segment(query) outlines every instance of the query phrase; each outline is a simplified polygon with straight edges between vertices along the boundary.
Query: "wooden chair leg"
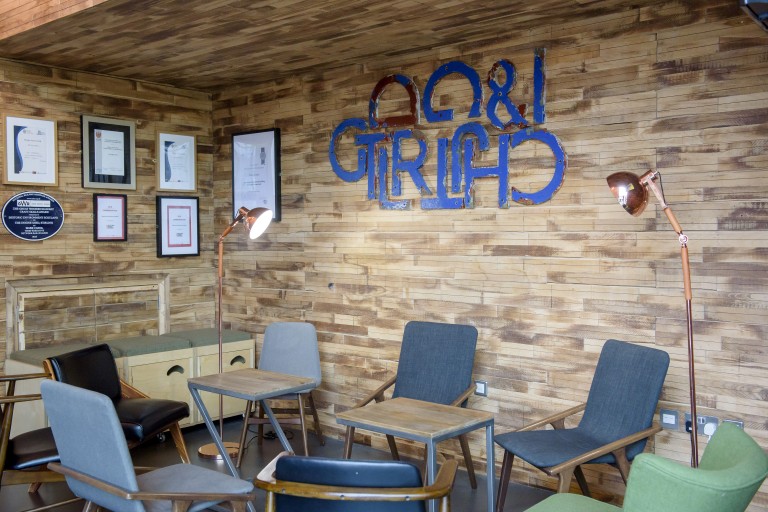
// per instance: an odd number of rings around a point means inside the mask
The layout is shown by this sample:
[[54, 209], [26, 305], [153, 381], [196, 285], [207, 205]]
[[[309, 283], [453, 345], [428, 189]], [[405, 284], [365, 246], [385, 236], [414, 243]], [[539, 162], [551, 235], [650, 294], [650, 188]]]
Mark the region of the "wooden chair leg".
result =
[[324, 438], [322, 433], [318, 415], [313, 396], [313, 392], [311, 390], [308, 394], [308, 399], [312, 412], [314, 423], [314, 430], [319, 440], [320, 444], [324, 446], [325, 444]]
[[581, 466], [577, 466], [574, 471], [574, 475], [578, 483], [583, 495], [587, 497], [592, 497], [588, 487], [586, 479], [582, 470]]
[[626, 486], [629, 475], [630, 469], [630, 463], [627, 458], [625, 448], [621, 448], [613, 453], [616, 460], [616, 465], [621, 475]]
[[351, 458], [353, 439], [354, 441], [354, 434], [355, 428], [347, 425], [346, 429], [344, 446], [343, 453], [343, 459], [349, 459]]
[[265, 502], [265, 512], [275, 512], [276, 510], [276, 501], [274, 492], [269, 491], [267, 494]]
[[[503, 459], [499, 481], [499, 487], [497, 497], [496, 512], [502, 512], [504, 508], [508, 487], [511, 477], [511, 472], [515, 455], [507, 451], [506, 450]], [[490, 474], [487, 478], [491, 478]]]
[[308, 442], [307, 427], [306, 429], [305, 415], [304, 396], [301, 394], [297, 394], [299, 414], [299, 418], [300, 426], [302, 433], [304, 452], [305, 456], [309, 456]]
[[477, 489], [477, 482], [476, 478], [473, 464], [468, 442], [466, 435], [462, 434], [459, 438], [461, 448], [464, 458], [470, 483], [472, 489]]
[[558, 486], [557, 493], [568, 493], [570, 489], [570, 486], [574, 472], [573, 468], [564, 470], [558, 474]]
[[178, 421], [171, 426], [169, 430], [177, 450], [183, 463], [190, 464], [190, 459], [182, 433]]
[[393, 460], [400, 460], [398, 450], [395, 441], [394, 437], [390, 435], [386, 435], [387, 440], [392, 456]]
[[245, 448], [245, 443], [250, 422], [249, 421], [253, 405], [253, 401], [247, 401], [246, 407], [244, 412], [243, 421], [243, 426], [241, 432], [239, 443], [238, 453], [236, 461], [236, 467], [239, 469], [241, 466], [243, 456], [243, 452]]
[[30, 494], [34, 494], [38, 492], [42, 484], [42, 482], [34, 482], [29, 485], [28, 490], [27, 492]]

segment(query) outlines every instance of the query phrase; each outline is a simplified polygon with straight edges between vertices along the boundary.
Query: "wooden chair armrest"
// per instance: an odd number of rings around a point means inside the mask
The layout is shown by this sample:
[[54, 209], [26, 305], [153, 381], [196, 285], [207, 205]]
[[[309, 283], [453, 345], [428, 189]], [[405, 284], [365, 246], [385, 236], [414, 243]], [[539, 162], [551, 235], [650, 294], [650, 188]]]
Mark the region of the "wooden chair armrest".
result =
[[476, 387], [473, 385], [468, 388], [460, 395], [449, 405], [453, 406], [459, 406], [471, 396], [474, 394]]
[[584, 410], [586, 406], [586, 402], [573, 407], [540, 420], [526, 426], [517, 430], [518, 432], [534, 430], [550, 424], [555, 428], [563, 428], [562, 426], [558, 426], [557, 424], [572, 415]]
[[149, 396], [129, 384], [122, 379], [120, 380], [121, 390], [121, 398], [150, 398]]
[[286, 451], [281, 452], [274, 458], [260, 471], [256, 477], [256, 480], [268, 483], [274, 484], [276, 480], [275, 481], [274, 475], [276, 468], [277, 461], [281, 458], [287, 455], [290, 455], [290, 453]]
[[81, 472], [74, 470], [59, 463], [49, 463], [47, 467], [53, 471], [78, 480], [106, 492], [124, 499], [133, 500], [163, 500], [186, 501], [210, 501], [214, 500], [235, 501], [249, 501], [255, 499], [255, 492], [244, 494], [220, 493], [196, 493], [182, 492], [172, 493], [133, 491], [127, 490]]
[[378, 388], [360, 402], [351, 408], [352, 409], [358, 408], [368, 404], [374, 400], [378, 402], [383, 400], [383, 393], [396, 382], [396, 375], [389, 379]]
[[375, 488], [330, 486], [274, 480], [273, 471], [267, 479], [262, 479], [262, 472], [258, 475], [254, 483], [259, 488], [271, 493], [298, 496], [335, 501], [345, 500], [352, 501], [406, 501], [437, 499], [442, 497], [451, 492], [458, 465], [457, 461], [451, 460], [443, 464], [437, 476], [434, 484], [425, 487], [407, 488]]
[[648, 428], [625, 437], [569, 460], [555, 466], [548, 467], [543, 469], [547, 474], [554, 475], [558, 474], [565, 469], [572, 468], [580, 465], [600, 456], [610, 453], [646, 438], [649, 438], [658, 432], [662, 430], [661, 426], [655, 425]]
[[28, 374], [4, 375], [0, 375], [0, 382], [10, 382], [15, 381], [35, 379], [43, 378], [47, 378], [50, 376], [46, 373], [30, 373]]
[[41, 400], [41, 394], [31, 394], [29, 395], [15, 395], [0, 397], [0, 405], [4, 404], [13, 403], [17, 403], [30, 401]]

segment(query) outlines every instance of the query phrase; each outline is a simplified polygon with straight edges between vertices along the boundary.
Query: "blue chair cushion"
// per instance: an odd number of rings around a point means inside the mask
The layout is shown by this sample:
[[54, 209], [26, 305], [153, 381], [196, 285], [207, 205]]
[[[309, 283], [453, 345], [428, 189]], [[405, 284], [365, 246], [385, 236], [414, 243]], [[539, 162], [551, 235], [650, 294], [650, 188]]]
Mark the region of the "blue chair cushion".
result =
[[[275, 476], [277, 480], [333, 486], [386, 488], [395, 487], [422, 487], [421, 473], [416, 466], [405, 462], [345, 460], [316, 457], [286, 456], [277, 461]], [[277, 509], [294, 512], [424, 512], [425, 506], [423, 501], [405, 502], [350, 502], [313, 499], [301, 497], [276, 495]]]

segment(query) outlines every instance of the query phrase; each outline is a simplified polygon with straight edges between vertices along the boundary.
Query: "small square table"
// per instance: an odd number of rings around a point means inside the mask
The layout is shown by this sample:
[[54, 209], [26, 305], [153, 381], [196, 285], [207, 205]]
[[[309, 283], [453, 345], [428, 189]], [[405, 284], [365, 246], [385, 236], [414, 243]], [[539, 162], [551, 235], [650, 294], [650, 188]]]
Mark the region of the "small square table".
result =
[[205, 423], [220, 453], [225, 464], [232, 475], [239, 478], [239, 474], [234, 464], [228, 455], [221, 438], [200, 396], [200, 390], [255, 402], [260, 402], [281, 444], [286, 451], [293, 453], [292, 448], [266, 400], [275, 397], [290, 393], [297, 393], [309, 390], [313, 387], [314, 383], [313, 379], [257, 369], [248, 368], [234, 371], [192, 378], [188, 379], [188, 386], [193, 399], [202, 414]]
[[[427, 447], [427, 484], [433, 483], [437, 473], [436, 445], [441, 441], [484, 427], [486, 431], [487, 459], [487, 512], [494, 512], [494, 449], [493, 432], [494, 418], [491, 413], [399, 397], [338, 413], [336, 417], [337, 423], [351, 427], [359, 428], [425, 443]], [[435, 500], [430, 500], [429, 509], [434, 512], [436, 505]]]

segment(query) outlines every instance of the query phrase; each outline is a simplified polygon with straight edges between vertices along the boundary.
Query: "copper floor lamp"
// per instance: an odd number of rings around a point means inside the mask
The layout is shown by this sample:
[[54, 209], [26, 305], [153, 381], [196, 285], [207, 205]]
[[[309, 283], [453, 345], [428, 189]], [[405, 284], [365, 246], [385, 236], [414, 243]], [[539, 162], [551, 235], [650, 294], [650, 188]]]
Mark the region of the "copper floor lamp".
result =
[[694, 353], [692, 315], [691, 303], [692, 295], [689, 258], [687, 245], [688, 239], [665, 200], [662, 188], [655, 182], [656, 178], [660, 178], [660, 172], [651, 170], [639, 177], [629, 172], [619, 172], [608, 176], [607, 180], [609, 187], [621, 206], [629, 213], [634, 216], [639, 216], [644, 210], [648, 201], [648, 188], [652, 191], [657, 198], [665, 214], [678, 236], [681, 247], [681, 254], [687, 317], [688, 351], [688, 361], [691, 415], [691, 449], [692, 453], [691, 466], [698, 468], [697, 417], [694, 363]]
[[[256, 239], [264, 232], [272, 220], [273, 214], [271, 210], [266, 208], [256, 208], [249, 210], [244, 207], [240, 207], [237, 215], [227, 228], [223, 231], [218, 240], [218, 277], [217, 310], [218, 358], [218, 373], [223, 373], [222, 301], [223, 289], [223, 240], [242, 220], [250, 239]], [[204, 458], [222, 458], [215, 444], [210, 443], [199, 448], [198, 455]], [[219, 425], [220, 435], [223, 439], [223, 396], [219, 394]], [[239, 443], [223, 443], [230, 457], [237, 457]]]

